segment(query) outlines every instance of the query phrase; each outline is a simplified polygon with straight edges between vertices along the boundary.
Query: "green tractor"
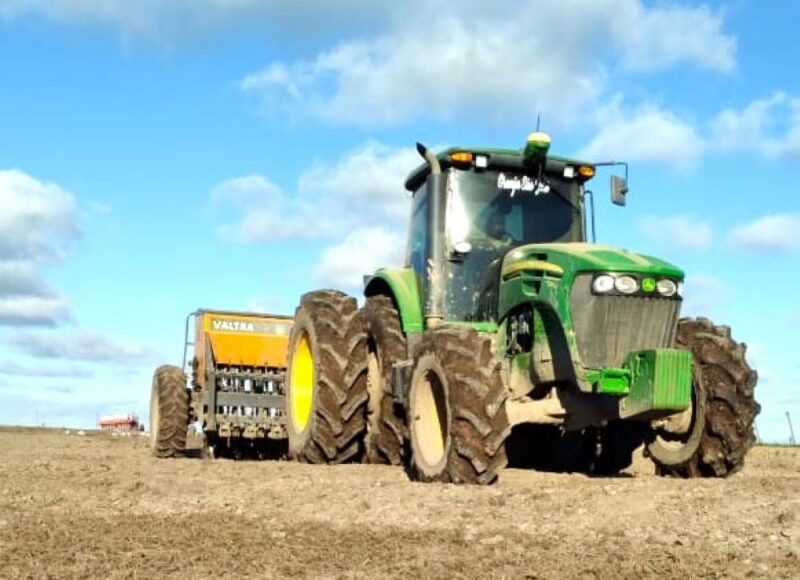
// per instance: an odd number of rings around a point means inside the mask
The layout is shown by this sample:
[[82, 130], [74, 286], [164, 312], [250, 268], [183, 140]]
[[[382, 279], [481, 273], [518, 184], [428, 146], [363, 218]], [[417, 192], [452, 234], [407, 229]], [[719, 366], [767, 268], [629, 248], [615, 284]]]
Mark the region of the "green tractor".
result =
[[[425, 163], [412, 172], [404, 185], [413, 195], [405, 268], [381, 269], [365, 280], [365, 305], [359, 310], [355, 299], [333, 289], [304, 294], [297, 312], [288, 350], [287, 423], [290, 455], [310, 464], [359, 461], [405, 465], [412, 480], [492, 484], [509, 460], [545, 469], [613, 475], [631, 465], [633, 451], [642, 445], [660, 474], [686, 477], [726, 476], [738, 470], [754, 441], [753, 421], [760, 409], [753, 396], [757, 376], [745, 361], [745, 346], [732, 340], [729, 329], [704, 319], [679, 319], [684, 272], [661, 259], [587, 242], [587, 223], [595, 221], [586, 184], [600, 165], [549, 155], [550, 137], [534, 132], [521, 150], [454, 148], [436, 154], [417, 144]], [[624, 206], [627, 178], [611, 177], [612, 202]]]

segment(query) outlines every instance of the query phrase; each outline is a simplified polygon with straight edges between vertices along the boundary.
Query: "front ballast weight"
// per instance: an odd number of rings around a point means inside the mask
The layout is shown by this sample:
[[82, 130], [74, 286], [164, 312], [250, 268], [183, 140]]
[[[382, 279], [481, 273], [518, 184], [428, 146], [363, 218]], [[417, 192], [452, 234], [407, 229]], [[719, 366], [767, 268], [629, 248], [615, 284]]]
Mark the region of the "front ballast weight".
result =
[[584, 392], [562, 389], [551, 389], [545, 397], [537, 399], [525, 396], [510, 400], [508, 414], [513, 425], [527, 423], [561, 425], [570, 430], [578, 430], [590, 427], [603, 428], [612, 420], [627, 420], [648, 421], [660, 419], [685, 410], [689, 407], [691, 401], [692, 379], [692, 357], [690, 352], [684, 349], [651, 349], [628, 354], [623, 368], [608, 368], [586, 372], [586, 382], [592, 386], [592, 392]]

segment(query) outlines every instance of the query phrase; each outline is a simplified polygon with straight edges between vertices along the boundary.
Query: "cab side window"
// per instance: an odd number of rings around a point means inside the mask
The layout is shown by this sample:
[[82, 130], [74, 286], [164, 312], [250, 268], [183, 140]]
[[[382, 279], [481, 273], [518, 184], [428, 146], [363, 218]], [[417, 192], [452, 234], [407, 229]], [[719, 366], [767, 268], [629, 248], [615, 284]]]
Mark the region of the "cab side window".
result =
[[407, 260], [407, 265], [418, 273], [420, 277], [424, 278], [426, 270], [427, 226], [427, 216], [428, 196], [423, 187], [415, 194], [413, 203], [408, 245]]

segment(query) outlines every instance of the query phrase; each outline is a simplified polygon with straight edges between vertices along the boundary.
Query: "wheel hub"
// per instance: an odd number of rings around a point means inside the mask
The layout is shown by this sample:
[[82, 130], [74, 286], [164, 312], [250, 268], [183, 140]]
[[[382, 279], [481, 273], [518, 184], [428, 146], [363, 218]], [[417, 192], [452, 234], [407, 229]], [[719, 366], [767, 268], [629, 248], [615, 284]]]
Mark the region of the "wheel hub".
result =
[[368, 430], [372, 431], [377, 429], [377, 422], [379, 418], [380, 411], [381, 389], [381, 371], [379, 357], [375, 349], [370, 348], [368, 355], [367, 392], [368, 392], [367, 411], [368, 420], [367, 424]]
[[439, 379], [432, 370], [428, 370], [420, 380], [414, 393], [414, 397], [410, 404], [414, 414], [411, 427], [414, 435], [415, 441], [423, 460], [427, 465], [432, 466], [439, 464], [444, 458], [446, 445], [447, 423], [447, 412], [444, 397], [444, 390]]
[[289, 404], [291, 412], [291, 418], [298, 431], [304, 430], [308, 424], [313, 404], [314, 361], [307, 333], [303, 332], [298, 341], [292, 354], [291, 367], [292, 371], [289, 380]]

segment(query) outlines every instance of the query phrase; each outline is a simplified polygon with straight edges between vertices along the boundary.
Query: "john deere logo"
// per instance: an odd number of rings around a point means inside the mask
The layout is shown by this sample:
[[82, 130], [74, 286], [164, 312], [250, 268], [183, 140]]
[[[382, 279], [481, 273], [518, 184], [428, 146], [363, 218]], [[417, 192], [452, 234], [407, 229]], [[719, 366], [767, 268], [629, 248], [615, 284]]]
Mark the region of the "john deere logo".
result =
[[651, 278], [645, 278], [642, 282], [642, 290], [646, 293], [650, 293], [656, 290], [656, 283], [655, 279]]

